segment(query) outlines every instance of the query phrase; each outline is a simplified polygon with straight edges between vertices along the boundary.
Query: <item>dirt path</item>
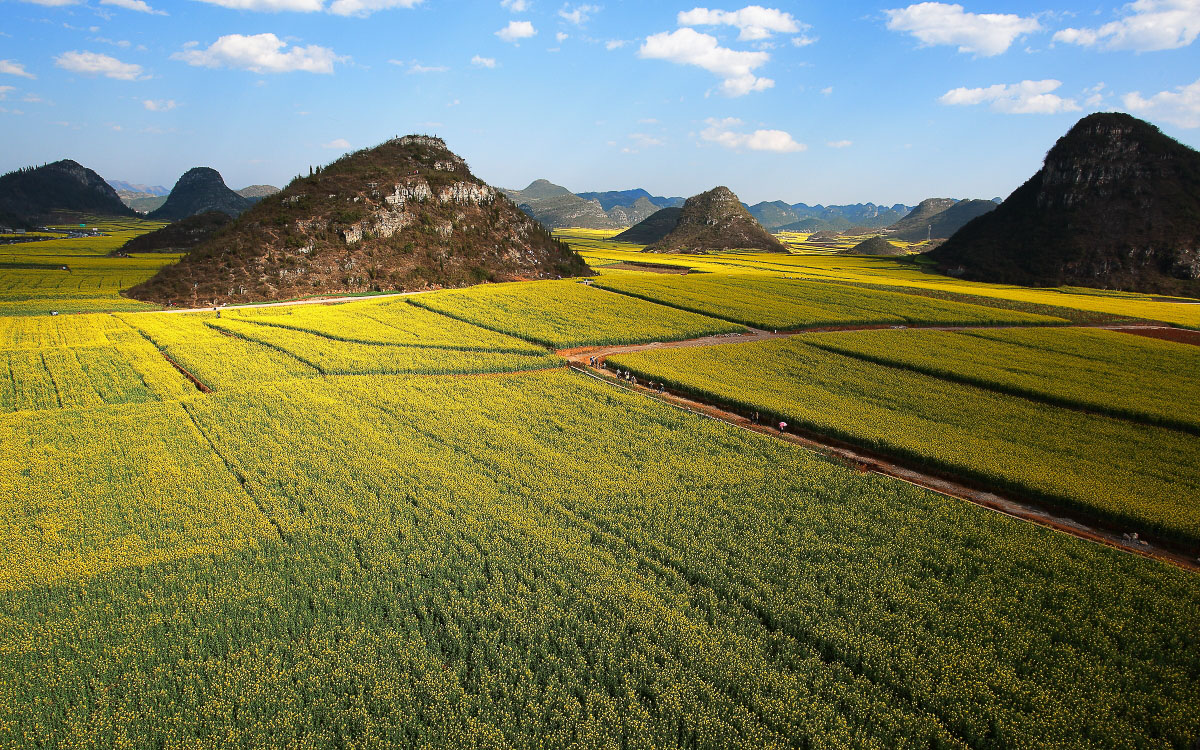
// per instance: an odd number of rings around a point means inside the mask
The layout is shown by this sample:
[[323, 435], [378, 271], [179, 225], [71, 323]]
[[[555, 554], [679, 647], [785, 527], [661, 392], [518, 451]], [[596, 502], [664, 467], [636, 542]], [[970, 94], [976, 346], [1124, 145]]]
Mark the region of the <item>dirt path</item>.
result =
[[1025, 498], [998, 494], [984, 487], [968, 484], [959, 479], [933, 474], [918, 468], [897, 463], [892, 458], [861, 449], [812, 432], [780, 431], [772, 427], [756, 423], [745, 416], [673, 391], [660, 391], [622, 381], [608, 370], [590, 366], [590, 357], [600, 357], [598, 363], [611, 354], [679, 346], [705, 346], [733, 341], [746, 342], [782, 337], [788, 334], [758, 331], [747, 334], [715, 336], [681, 342], [598, 348], [559, 352], [569, 359], [573, 370], [631, 392], [744, 429], [780, 439], [842, 462], [863, 471], [881, 474], [951, 497], [957, 498], [1002, 514], [1132, 554], [1159, 560], [1195, 572], [1200, 572], [1200, 557], [1197, 550], [1132, 533], [1127, 529], [1062, 508]]

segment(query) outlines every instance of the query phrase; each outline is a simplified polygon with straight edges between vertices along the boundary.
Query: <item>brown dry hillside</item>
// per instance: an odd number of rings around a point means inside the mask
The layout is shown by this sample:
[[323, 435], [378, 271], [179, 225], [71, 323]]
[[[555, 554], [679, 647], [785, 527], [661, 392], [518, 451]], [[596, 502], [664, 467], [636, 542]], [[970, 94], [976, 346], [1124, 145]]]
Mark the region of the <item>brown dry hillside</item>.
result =
[[759, 224], [730, 189], [719, 186], [711, 190], [687, 199], [682, 208], [676, 226], [665, 237], [646, 248], [646, 252], [697, 254], [742, 249], [787, 253], [786, 247]]
[[462, 286], [483, 282], [580, 275], [590, 272], [580, 256], [553, 237], [496, 190], [472, 175], [466, 163], [435, 136], [405, 136], [343, 157], [306, 178], [297, 178], [280, 193], [263, 199], [224, 230], [146, 282], [127, 291], [135, 299], [188, 306], [284, 299], [305, 296], [393, 290], [403, 291]]

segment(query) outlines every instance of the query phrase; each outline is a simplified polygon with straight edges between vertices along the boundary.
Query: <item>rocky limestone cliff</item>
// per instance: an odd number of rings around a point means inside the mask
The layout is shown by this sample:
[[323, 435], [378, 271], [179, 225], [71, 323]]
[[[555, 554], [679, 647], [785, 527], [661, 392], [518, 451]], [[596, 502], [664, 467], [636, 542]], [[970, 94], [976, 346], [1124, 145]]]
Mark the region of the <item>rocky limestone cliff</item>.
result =
[[945, 271], [972, 279], [1036, 285], [1075, 285], [1193, 296], [1200, 296], [1200, 153], [1166, 136], [1150, 124], [1123, 113], [1099, 113], [1083, 118], [1049, 150], [1042, 168], [993, 211], [970, 222], [930, 255]]
[[646, 252], [700, 254], [740, 249], [787, 253], [785, 246], [760, 225], [731, 190], [722, 185], [711, 190], [687, 199], [682, 207], [676, 227], [666, 236], [646, 248]]
[[307, 178], [298, 178], [277, 195], [264, 198], [225, 229], [149, 281], [128, 291], [131, 297], [171, 304], [201, 305], [371, 291], [414, 290], [467, 285], [482, 282], [579, 275], [590, 271], [580, 257], [525, 215], [506, 197], [471, 174], [467, 164], [436, 137], [406, 136], [345, 156]]
[[161, 206], [148, 214], [147, 218], [157, 220], [175, 221], [194, 215], [215, 210], [236, 217], [251, 206], [255, 202], [238, 194], [226, 186], [219, 172], [209, 167], [197, 167], [190, 170], [180, 177], [165, 201]]

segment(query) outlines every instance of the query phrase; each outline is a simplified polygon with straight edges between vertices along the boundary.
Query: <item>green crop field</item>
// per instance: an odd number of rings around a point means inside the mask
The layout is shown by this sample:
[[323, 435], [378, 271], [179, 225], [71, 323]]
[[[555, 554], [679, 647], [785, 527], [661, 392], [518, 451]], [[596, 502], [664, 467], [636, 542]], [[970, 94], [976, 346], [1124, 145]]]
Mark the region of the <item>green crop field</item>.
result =
[[861, 331], [848, 334], [828, 334], [804, 339], [814, 346], [884, 364], [904, 367], [918, 372], [1053, 403], [1106, 413], [1152, 424], [1162, 424], [1200, 434], [1200, 347], [1146, 338], [1112, 331], [1081, 329], [1047, 331], [1022, 329], [998, 331]]
[[[424, 746], [837, 747], [1102, 745], [1184, 746], [1200, 729], [1194, 709], [1200, 587], [1193, 575], [1032, 527], [888, 479], [860, 475], [783, 444], [560, 372], [478, 380], [363, 376], [287, 382], [167, 404], [105, 407], [0, 420], [0, 465], [30, 467], [5, 473], [0, 646], [0, 740], [9, 746]], [[121, 489], [99, 497], [76, 492], [97, 479]]]
[[[1001, 515], [900, 481], [842, 466], [798, 446], [623, 390], [566, 367], [551, 349], [679, 341], [754, 327], [996, 325], [1004, 329], [827, 332], [758, 343], [668, 348], [610, 356], [610, 362], [710, 399], [763, 413], [1003, 491], [1025, 494], [1193, 546], [1200, 540], [1200, 439], [1195, 430], [1197, 349], [1105, 331], [1064, 328], [1045, 295], [1095, 302], [1104, 296], [1031, 289], [1040, 302], [994, 297], [996, 307], [867, 288], [866, 284], [979, 299], [1000, 290], [954, 280], [954, 291], [925, 289], [930, 276], [892, 261], [811, 255], [650, 256], [605, 240], [611, 233], [574, 231], [607, 290], [569, 280], [500, 284], [340, 303], [159, 313], [118, 293], [173, 258], [104, 258], [119, 232], [145, 231], [136, 220], [104, 237], [9, 246], [0, 284], [0, 747], [816, 748], [1189, 747], [1200, 734], [1200, 575]], [[637, 270], [646, 261], [704, 272], [668, 276]], [[1106, 298], [1143, 312], [1160, 303], [1134, 297]]]
[[1076, 507], [1116, 521], [1148, 527], [1195, 542], [1200, 540], [1200, 437], [1071, 410], [830, 352], [811, 344], [809, 336], [757, 343], [656, 351], [610, 357], [608, 361], [648, 379], [657, 380], [800, 427], [892, 454], [915, 459], [928, 465]]
[[462, 290], [410, 297], [412, 304], [490, 329], [559, 349], [592, 345], [623, 344], [692, 338], [744, 330], [742, 326], [685, 311], [672, 310], [641, 300], [589, 287], [570, 281], [489, 285]]
[[689, 275], [683, 278], [645, 274], [639, 275], [605, 276], [597, 280], [597, 286], [650, 301], [759, 328], [789, 330], [815, 326], [877, 324], [1052, 324], [1066, 322], [1059, 319], [1019, 312], [834, 284], [746, 275], [718, 274]]
[[85, 218], [85, 223], [100, 230], [105, 236], [66, 239], [58, 237], [41, 241], [0, 245], [0, 316], [123, 310], [152, 310], [155, 306], [121, 297], [119, 291], [149, 278], [163, 266], [176, 261], [179, 255], [147, 254], [124, 258], [111, 258], [106, 255], [133, 237], [163, 226], [162, 222], [151, 222], [134, 219], [93, 221]]

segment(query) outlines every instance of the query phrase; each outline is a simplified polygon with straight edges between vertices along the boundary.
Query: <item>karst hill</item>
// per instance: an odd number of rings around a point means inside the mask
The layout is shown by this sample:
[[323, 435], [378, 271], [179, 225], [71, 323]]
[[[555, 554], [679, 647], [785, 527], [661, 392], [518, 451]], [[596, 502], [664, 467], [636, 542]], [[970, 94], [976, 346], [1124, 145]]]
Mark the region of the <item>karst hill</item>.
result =
[[65, 211], [95, 215], [131, 217], [136, 214], [125, 205], [115, 190], [95, 172], [72, 160], [66, 159], [37, 167], [22, 169], [0, 176], [0, 222], [20, 226], [30, 226], [52, 220], [56, 213]]
[[1083, 118], [1049, 150], [1042, 168], [993, 211], [971, 221], [930, 255], [945, 271], [974, 280], [1044, 286], [1073, 285], [1200, 297], [1200, 153], [1162, 134], [1155, 126], [1123, 113], [1099, 113]]
[[786, 253], [786, 247], [776, 238], [764, 229], [729, 188], [721, 186], [687, 199], [680, 211], [677, 223], [667, 235], [646, 248], [646, 252], [696, 254], [722, 252], [738, 249]]
[[437, 137], [409, 135], [345, 156], [308, 177], [298, 178], [278, 194], [264, 198], [227, 227], [174, 264], [128, 292], [130, 297], [167, 304], [192, 305], [286, 299], [304, 296], [455, 287], [484, 282], [580, 275], [590, 271], [582, 259], [493, 188], [472, 175], [466, 163]]
[[241, 195], [227, 187], [219, 171], [208, 167], [195, 167], [181, 176], [162, 205], [147, 215], [148, 219], [174, 221], [211, 211], [219, 211], [235, 218], [253, 205], [254, 201]]

